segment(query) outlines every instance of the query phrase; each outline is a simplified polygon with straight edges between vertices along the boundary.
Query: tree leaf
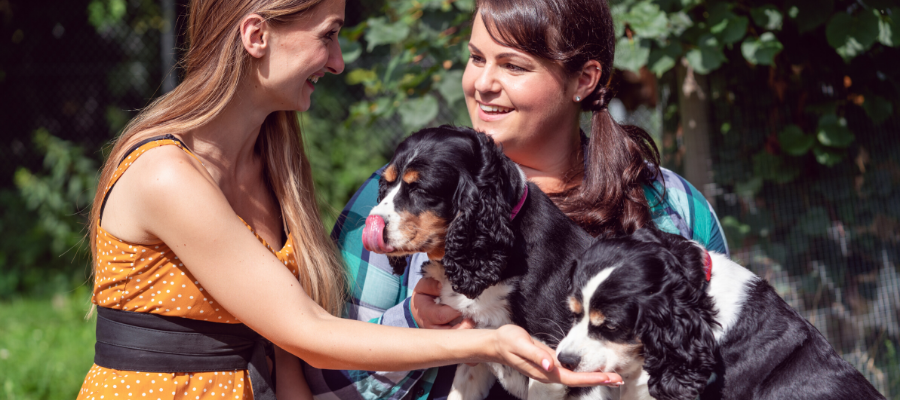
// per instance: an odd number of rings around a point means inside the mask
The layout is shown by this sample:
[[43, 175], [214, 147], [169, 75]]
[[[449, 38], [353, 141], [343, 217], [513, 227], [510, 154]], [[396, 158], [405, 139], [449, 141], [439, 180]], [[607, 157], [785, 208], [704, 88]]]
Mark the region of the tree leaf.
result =
[[717, 40], [714, 36], [707, 34], [700, 38], [697, 48], [689, 50], [685, 56], [694, 71], [700, 74], [707, 74], [718, 68], [726, 59]]
[[397, 110], [400, 116], [403, 126], [408, 130], [417, 130], [423, 127], [434, 119], [438, 113], [438, 101], [434, 96], [427, 94], [418, 98], [408, 98], [400, 104]]
[[793, 10], [790, 17], [795, 20], [799, 32], [803, 33], [814, 29], [827, 21], [834, 11], [834, 0], [787, 0], [785, 6], [785, 10]]
[[391, 44], [399, 42], [407, 38], [410, 30], [409, 25], [401, 21], [392, 24], [388, 22], [387, 17], [378, 17], [368, 19], [368, 28], [366, 31], [365, 38], [368, 43], [367, 50], [370, 53], [374, 47], [381, 44]]
[[820, 118], [817, 130], [817, 137], [820, 143], [826, 146], [840, 148], [844, 148], [854, 141], [855, 137], [846, 126], [846, 120], [833, 114], [829, 114]]
[[648, 1], [642, 1], [632, 7], [627, 14], [623, 16], [622, 21], [628, 23], [636, 37], [650, 38], [665, 37], [668, 32], [667, 28], [668, 20], [665, 13], [661, 11], [658, 5]]
[[799, 127], [793, 124], [787, 126], [779, 133], [778, 138], [782, 150], [791, 155], [799, 156], [807, 153], [814, 143], [816, 139], [813, 135], [805, 135]]
[[771, 65], [774, 63], [774, 57], [783, 50], [783, 46], [778, 40], [772, 32], [765, 32], [758, 38], [749, 37], [741, 44], [741, 50], [744, 57], [752, 64]]
[[462, 70], [450, 70], [445, 73], [437, 87], [439, 92], [446, 102], [451, 106], [457, 101], [463, 98], [464, 94], [461, 83], [463, 72]]
[[625, 23], [624, 18], [628, 13], [628, 4], [621, 4], [610, 5], [610, 11], [613, 18], [613, 22], [614, 32], [616, 37], [620, 37], [624, 36], [625, 32]]
[[845, 157], [845, 153], [843, 150], [830, 148], [818, 145], [813, 147], [813, 152], [815, 156], [817, 161], [821, 164], [828, 166], [833, 166], [837, 164]]
[[358, 41], [351, 41], [346, 38], [342, 36], [338, 38], [343, 57], [344, 64], [350, 64], [357, 60], [362, 53], [362, 49]]
[[900, 23], [894, 24], [895, 21], [900, 21], [900, 8], [892, 8], [890, 11], [890, 19], [879, 16], [879, 32], [878, 41], [886, 46], [893, 47], [900, 46]]
[[780, 11], [775, 7], [771, 5], [765, 5], [751, 10], [751, 16], [756, 25], [767, 30], [780, 30], [783, 22], [783, 17]]
[[460, 11], [471, 12], [474, 10], [475, 2], [474, 0], [457, 0], [453, 2]]
[[828, 23], [826, 27], [826, 37], [828, 42], [846, 62], [868, 49], [876, 40], [879, 34], [879, 19], [871, 12], [865, 10], [857, 16], [853, 16], [842, 12], [835, 15]]
[[733, 15], [729, 18], [723, 19], [715, 25], [710, 27], [710, 32], [716, 35], [720, 42], [724, 44], [731, 44], [736, 42], [743, 38], [746, 33], [749, 22], [749, 18], [742, 16]]
[[892, 115], [893, 105], [889, 100], [876, 95], [866, 95], [863, 100], [862, 107], [875, 125], [879, 125]]
[[676, 65], [676, 61], [682, 56], [682, 48], [680, 44], [676, 42], [672, 42], [665, 46], [660, 48], [654, 48], [650, 53], [648, 63], [649, 69], [659, 77]]
[[682, 11], [678, 11], [668, 15], [669, 23], [669, 34], [674, 37], [680, 37], [686, 30], [694, 25], [694, 22], [691, 18], [686, 12]]
[[618, 41], [616, 46], [614, 58], [614, 68], [639, 72], [641, 67], [647, 65], [650, 53], [650, 49], [648, 44], [641, 40], [630, 40], [626, 37], [621, 37]]

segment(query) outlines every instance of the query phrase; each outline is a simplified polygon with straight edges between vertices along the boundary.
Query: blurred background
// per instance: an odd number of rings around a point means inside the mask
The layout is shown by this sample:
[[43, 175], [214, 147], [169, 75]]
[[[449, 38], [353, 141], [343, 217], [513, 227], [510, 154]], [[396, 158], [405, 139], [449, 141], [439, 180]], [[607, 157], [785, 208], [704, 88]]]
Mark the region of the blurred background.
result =
[[[896, 0], [787, 0], [781, 1], [611, 0], [618, 39], [613, 85], [618, 96], [609, 109], [620, 122], [639, 125], [652, 134], [663, 154], [663, 166], [683, 175], [706, 195], [722, 221], [733, 258], [769, 280], [782, 296], [823, 332], [843, 357], [861, 371], [887, 398], [900, 399], [900, 117], [900, 6]], [[98, 173], [111, 141], [139, 109], [180, 82], [178, 61], [185, 47], [186, 0], [84, 0], [48, 1], [0, 0], [0, 283], [0, 399], [73, 399], [93, 359], [94, 321], [85, 321], [91, 283], [85, 224]], [[460, 82], [466, 59], [473, 0], [347, 0], [346, 23], [340, 39], [347, 67], [343, 75], [326, 77], [318, 83], [311, 110], [299, 116], [316, 179], [322, 216], [328, 227], [360, 183], [388, 160], [397, 141], [420, 127], [448, 123], [469, 125]]]

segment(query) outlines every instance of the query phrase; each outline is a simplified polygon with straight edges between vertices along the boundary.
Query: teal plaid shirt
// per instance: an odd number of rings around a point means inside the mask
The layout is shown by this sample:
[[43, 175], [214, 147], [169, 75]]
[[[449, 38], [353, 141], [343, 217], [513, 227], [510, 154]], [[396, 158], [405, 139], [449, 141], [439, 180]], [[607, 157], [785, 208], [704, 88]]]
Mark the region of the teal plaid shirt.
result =
[[[361, 235], [369, 212], [377, 203], [379, 170], [364, 183], [342, 211], [332, 232], [332, 238], [337, 242], [349, 271], [351, 290], [344, 317], [391, 326], [418, 328], [410, 310], [410, 296], [421, 275], [421, 266], [428, 258], [423, 254], [412, 255], [403, 276], [394, 275], [386, 256], [369, 252], [362, 247]], [[306, 366], [305, 376], [316, 399], [422, 399], [446, 397], [456, 366], [413, 371], [394, 372], [320, 370]], [[728, 254], [728, 249], [720, 223], [710, 205], [700, 192], [680, 176], [666, 169], [661, 169], [660, 177], [644, 190], [651, 207], [651, 216], [658, 229], [697, 241], [711, 251]], [[665, 198], [659, 199], [659, 193], [665, 193]]]

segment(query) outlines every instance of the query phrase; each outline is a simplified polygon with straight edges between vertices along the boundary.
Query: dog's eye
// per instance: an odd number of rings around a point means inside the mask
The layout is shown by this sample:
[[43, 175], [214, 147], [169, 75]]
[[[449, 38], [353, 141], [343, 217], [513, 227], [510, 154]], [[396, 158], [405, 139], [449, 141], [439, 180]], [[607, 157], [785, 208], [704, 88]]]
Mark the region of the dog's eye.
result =
[[606, 329], [610, 331], [615, 331], [619, 328], [616, 324], [608, 322], [606, 323], [604, 323], [603, 327]]

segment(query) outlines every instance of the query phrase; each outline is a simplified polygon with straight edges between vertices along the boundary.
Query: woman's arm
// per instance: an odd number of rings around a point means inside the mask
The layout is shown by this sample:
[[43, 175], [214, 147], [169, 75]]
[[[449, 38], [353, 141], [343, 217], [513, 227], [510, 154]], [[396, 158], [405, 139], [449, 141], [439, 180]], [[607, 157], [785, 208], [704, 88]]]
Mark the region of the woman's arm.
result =
[[161, 149], [144, 155], [130, 168], [143, 184], [120, 201], [133, 205], [137, 226], [164, 242], [177, 254], [204, 288], [235, 317], [282, 348], [318, 368], [374, 370], [410, 370], [466, 362], [500, 362], [514, 367], [530, 377], [543, 381], [562, 381], [571, 385], [599, 384], [607, 380], [606, 374], [576, 374], [547, 365], [553, 358], [549, 352], [537, 346], [522, 328], [508, 326], [495, 330], [417, 330], [396, 328], [337, 318], [327, 313], [308, 297], [288, 269], [256, 239], [237, 217], [219, 188], [186, 154]]

